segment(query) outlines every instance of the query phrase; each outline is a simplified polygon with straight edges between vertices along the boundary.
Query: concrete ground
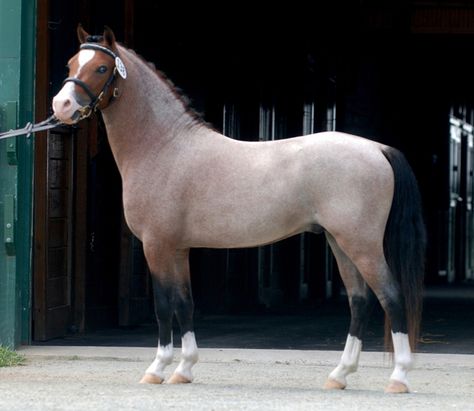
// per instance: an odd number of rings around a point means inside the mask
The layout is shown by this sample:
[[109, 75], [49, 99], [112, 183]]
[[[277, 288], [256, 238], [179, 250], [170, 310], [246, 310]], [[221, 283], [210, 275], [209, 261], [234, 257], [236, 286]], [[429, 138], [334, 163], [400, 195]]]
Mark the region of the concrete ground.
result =
[[[375, 315], [370, 324], [358, 372], [348, 378], [349, 387], [343, 391], [324, 391], [322, 387], [328, 374], [338, 363], [347, 333], [349, 315], [346, 303], [303, 312], [266, 315], [216, 316], [196, 315], [196, 334], [200, 348], [200, 362], [194, 367], [195, 383], [183, 386], [164, 385], [154, 386], [137, 384], [143, 373], [155, 356], [157, 337], [156, 324], [127, 329], [113, 328], [55, 340], [19, 349], [28, 358], [24, 366], [0, 369], [0, 410], [17, 411], [78, 410], [82, 411], [117, 410], [353, 410], [447, 410], [451, 409], [474, 410], [474, 329], [472, 318], [474, 311], [474, 287], [464, 288], [449, 296], [443, 288], [439, 296], [433, 288], [426, 301], [416, 368], [409, 374], [412, 393], [405, 395], [387, 395], [382, 391], [392, 371], [388, 355], [381, 353], [383, 317]], [[168, 369], [170, 376], [176, 363]]]
[[[137, 384], [143, 372], [154, 357], [155, 349], [142, 347], [89, 347], [31, 346], [20, 349], [27, 359], [26, 365], [0, 369], [0, 410], [14, 411], [19, 410], [79, 410], [83, 411], [116, 410], [349, 410], [474, 410], [474, 357], [469, 355], [437, 354], [417, 354], [417, 368], [410, 373], [412, 393], [403, 395], [384, 394], [383, 389], [391, 372], [388, 356], [377, 352], [362, 352], [359, 371], [348, 378], [349, 386], [345, 391], [325, 391], [321, 389], [327, 375], [337, 363], [341, 352], [303, 350], [200, 349], [200, 362], [194, 367], [195, 383], [181, 386], [165, 385], [158, 386]], [[169, 367], [170, 375], [176, 363]]]

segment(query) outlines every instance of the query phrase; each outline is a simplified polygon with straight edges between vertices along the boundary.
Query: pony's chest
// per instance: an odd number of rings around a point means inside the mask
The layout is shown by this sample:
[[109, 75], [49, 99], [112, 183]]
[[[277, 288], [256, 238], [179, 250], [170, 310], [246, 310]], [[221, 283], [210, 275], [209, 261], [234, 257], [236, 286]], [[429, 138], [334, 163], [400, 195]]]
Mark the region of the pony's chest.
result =
[[177, 213], [177, 202], [171, 198], [165, 187], [157, 187], [151, 183], [135, 182], [133, 183], [127, 183], [123, 184], [123, 201], [124, 213], [127, 224], [134, 235], [141, 239], [150, 231], [159, 232], [165, 232], [169, 231], [169, 226], [175, 219], [174, 217]]

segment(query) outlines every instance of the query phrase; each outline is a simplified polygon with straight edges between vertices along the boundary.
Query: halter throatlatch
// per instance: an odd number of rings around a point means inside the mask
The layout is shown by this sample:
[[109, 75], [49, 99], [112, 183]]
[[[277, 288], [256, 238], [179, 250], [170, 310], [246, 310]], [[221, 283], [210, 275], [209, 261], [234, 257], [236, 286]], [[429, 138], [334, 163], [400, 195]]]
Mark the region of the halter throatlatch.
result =
[[[88, 85], [83, 81], [75, 77], [68, 77], [63, 81], [63, 85], [68, 82], [72, 82], [81, 87], [86, 93], [91, 100], [89, 104], [78, 110], [80, 117], [78, 121], [82, 120], [90, 116], [92, 112], [96, 111], [104, 96], [107, 92], [112, 83], [116, 80], [116, 75], [118, 72], [120, 76], [125, 79], [127, 75], [125, 67], [119, 56], [111, 50], [106, 47], [93, 43], [83, 43], [80, 47], [81, 50], [88, 49], [100, 51], [107, 54], [114, 59], [115, 66], [111, 74], [99, 93], [98, 95], [95, 95]], [[118, 96], [118, 89], [115, 87], [109, 102]]]

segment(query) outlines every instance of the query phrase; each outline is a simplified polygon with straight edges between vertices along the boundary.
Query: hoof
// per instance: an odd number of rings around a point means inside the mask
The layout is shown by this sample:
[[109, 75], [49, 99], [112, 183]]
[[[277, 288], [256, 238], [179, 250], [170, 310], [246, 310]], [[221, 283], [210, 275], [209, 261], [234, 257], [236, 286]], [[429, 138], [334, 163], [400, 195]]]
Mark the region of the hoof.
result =
[[174, 373], [167, 381], [167, 384], [181, 384], [192, 383], [190, 382], [192, 381], [178, 373]]
[[164, 380], [163, 379], [156, 375], [147, 373], [147, 374], [144, 375], [140, 381], [141, 384], [162, 384]]
[[390, 380], [390, 381], [388, 385], [385, 389], [385, 393], [391, 393], [396, 394], [405, 393], [409, 393], [409, 390], [407, 386], [401, 382], [394, 380]]
[[328, 378], [325, 383], [324, 385], [324, 389], [329, 390], [342, 390], [346, 388], [346, 385], [342, 384], [342, 383], [334, 379], [330, 378]]

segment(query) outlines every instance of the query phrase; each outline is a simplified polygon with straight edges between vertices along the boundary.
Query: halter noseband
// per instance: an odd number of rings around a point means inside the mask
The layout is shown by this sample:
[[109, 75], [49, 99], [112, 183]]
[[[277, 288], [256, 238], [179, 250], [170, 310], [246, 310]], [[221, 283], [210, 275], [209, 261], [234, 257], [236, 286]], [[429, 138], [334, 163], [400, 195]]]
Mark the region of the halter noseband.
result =
[[[123, 64], [118, 55], [111, 50], [98, 44], [92, 43], [84, 43], [80, 45], [80, 50], [86, 49], [97, 50], [107, 54], [114, 59], [115, 65], [112, 73], [102, 88], [98, 95], [95, 95], [87, 84], [83, 81], [74, 77], [68, 77], [63, 81], [63, 85], [68, 82], [72, 82], [78, 85], [84, 90], [91, 100], [89, 104], [79, 109], [80, 116], [79, 121], [90, 116], [97, 108], [103, 97], [107, 92], [110, 86], [116, 78], [117, 68], [117, 64]], [[118, 90], [116, 87], [109, 102], [118, 95]], [[123, 77], [125, 78], [123, 74], [119, 73]]]

